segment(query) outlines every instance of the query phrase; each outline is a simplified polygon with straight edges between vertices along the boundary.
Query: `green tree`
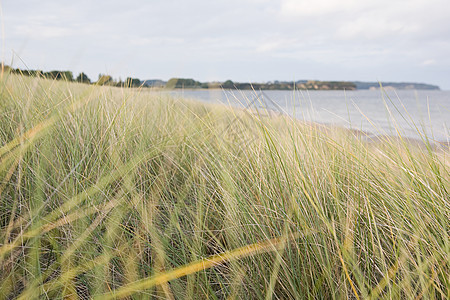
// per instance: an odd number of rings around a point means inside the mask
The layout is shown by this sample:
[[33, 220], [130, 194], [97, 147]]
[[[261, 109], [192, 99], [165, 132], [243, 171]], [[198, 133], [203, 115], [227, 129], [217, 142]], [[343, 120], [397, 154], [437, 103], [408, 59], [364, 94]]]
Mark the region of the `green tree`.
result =
[[224, 88], [229, 89], [233, 89], [235, 86], [236, 85], [232, 82], [234, 81], [228, 80], [226, 81], [222, 84], [223, 89]]
[[50, 71], [48, 72], [44, 72], [43, 76], [46, 78], [55, 80], [60, 78], [60, 72], [58, 71]]
[[48, 72], [44, 72], [43, 75], [44, 77], [55, 80], [62, 80], [73, 81], [73, 73], [70, 71], [60, 71], [55, 70]]
[[91, 81], [87, 75], [83, 72], [82, 72], [77, 76], [76, 80], [77, 82], [90, 84], [91, 82]]
[[141, 85], [141, 81], [139, 79], [135, 78], [127, 77], [126, 82], [125, 80], [126, 86], [127, 87], [139, 87]]
[[61, 77], [61, 79], [69, 81], [74, 81], [73, 74], [71, 71], [62, 71], [61, 73], [60, 71]]
[[170, 78], [166, 84], [166, 88], [171, 89], [178, 87], [177, 86], [177, 84], [179, 79], [177, 78], [171, 78], [171, 80]]
[[172, 78], [167, 82], [166, 87], [167, 88], [171, 88], [169, 89], [178, 88], [198, 88], [202, 87], [202, 83], [194, 80], [192, 79], [176, 78]]
[[113, 85], [114, 83], [112, 76], [103, 74], [99, 74], [98, 81], [97, 80], [96, 85]]

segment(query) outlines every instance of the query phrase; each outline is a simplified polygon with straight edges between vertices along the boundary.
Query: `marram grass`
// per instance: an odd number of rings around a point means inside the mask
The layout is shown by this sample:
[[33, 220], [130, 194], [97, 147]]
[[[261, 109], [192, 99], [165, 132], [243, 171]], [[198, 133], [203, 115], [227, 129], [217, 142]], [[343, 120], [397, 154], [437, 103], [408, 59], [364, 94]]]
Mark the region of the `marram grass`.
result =
[[450, 242], [449, 149], [428, 144], [414, 145], [400, 138], [371, 142], [346, 130], [302, 123], [283, 116], [269, 118], [264, 114], [171, 98], [142, 90], [92, 86], [3, 74], [0, 88], [0, 299], [116, 298], [139, 299], [283, 299], [450, 298]]

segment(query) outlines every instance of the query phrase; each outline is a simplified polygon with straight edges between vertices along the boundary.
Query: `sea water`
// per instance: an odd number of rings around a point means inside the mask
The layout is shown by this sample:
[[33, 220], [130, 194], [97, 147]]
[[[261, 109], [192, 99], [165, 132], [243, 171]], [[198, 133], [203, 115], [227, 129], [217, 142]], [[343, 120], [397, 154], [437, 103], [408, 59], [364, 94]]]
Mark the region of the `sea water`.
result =
[[342, 126], [347, 128], [359, 130], [371, 135], [401, 135], [408, 138], [423, 139], [425, 135], [432, 141], [449, 142], [450, 108], [450, 91], [428, 90], [366, 90], [344, 91], [295, 91], [265, 90], [261, 91], [215, 90], [175, 90], [168, 92], [174, 97], [193, 99], [211, 103], [222, 103], [228, 105], [282, 113], [304, 121], [310, 121], [324, 124]]

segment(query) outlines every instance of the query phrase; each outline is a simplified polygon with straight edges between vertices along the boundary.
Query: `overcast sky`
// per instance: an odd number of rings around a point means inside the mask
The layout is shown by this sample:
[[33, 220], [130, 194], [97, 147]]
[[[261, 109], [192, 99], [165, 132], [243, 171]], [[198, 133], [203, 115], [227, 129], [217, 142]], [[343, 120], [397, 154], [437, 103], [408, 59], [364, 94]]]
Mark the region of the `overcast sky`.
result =
[[279, 80], [317, 79], [322, 80], [408, 81], [436, 84], [443, 89], [450, 89], [450, 4], [448, 0], [312, 0], [161, 0], [155, 1], [133, 0], [122, 1], [62, 0], [0, 0], [2, 11], [2, 58], [9, 65], [12, 59], [15, 67], [24, 67], [24, 62], [29, 69], [55, 70], [72, 70], [75, 76], [83, 70], [95, 81], [101, 72], [118, 78], [135, 77], [142, 79], [168, 79], [172, 77], [188, 77], [203, 81], [226, 80], [259, 82]]

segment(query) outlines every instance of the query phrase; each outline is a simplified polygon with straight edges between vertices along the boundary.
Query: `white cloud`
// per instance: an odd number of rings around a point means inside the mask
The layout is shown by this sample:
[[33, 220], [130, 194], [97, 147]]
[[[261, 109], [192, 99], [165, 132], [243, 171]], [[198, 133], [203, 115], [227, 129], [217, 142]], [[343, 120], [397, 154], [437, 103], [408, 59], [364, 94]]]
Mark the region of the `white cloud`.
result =
[[337, 13], [350, 10], [353, 11], [363, 9], [368, 7], [370, 2], [369, 1], [353, 0], [342, 0], [338, 1], [328, 0], [316, 0], [312, 1], [304, 0], [281, 0], [281, 13], [286, 16], [297, 17], [314, 17]]
[[42, 24], [33, 24], [31, 25], [18, 25], [15, 27], [14, 34], [20, 37], [27, 38], [38, 39], [42, 39], [57, 38], [70, 36], [74, 31], [71, 29], [59, 26], [46, 25]]
[[375, 16], [366, 16], [358, 17], [354, 19], [349, 19], [337, 26], [335, 37], [346, 40], [347, 39], [363, 38], [362, 39], [372, 40], [405, 34], [413, 33], [418, 30], [417, 26], [414, 24], [408, 25], [396, 19], [379, 18]]
[[372, 1], [350, 0], [317, 0], [313, 1], [297, 0], [281, 0], [280, 17], [289, 22], [296, 24], [301, 24], [309, 30], [332, 38], [345, 39], [355, 38], [372, 39], [397, 35], [401, 38], [414, 38], [414, 35], [431, 35], [435, 32], [449, 31], [448, 26], [443, 25], [447, 22], [450, 12], [450, 7], [445, 0], [384, 0]]
[[426, 59], [428, 60], [424, 60], [421, 64], [421, 66], [432, 66], [437, 64], [437, 61], [433, 59]]
[[264, 37], [261, 42], [256, 44], [256, 49], [255, 47], [256, 52], [261, 53], [270, 53], [283, 52], [298, 47], [299, 42], [297, 38], [275, 37], [269, 36], [271, 37]]
[[172, 37], [162, 37], [158, 36], [152, 37], [147, 37], [133, 36], [129, 38], [129, 43], [133, 46], [154, 46], [175, 45], [181, 45], [186, 41], [182, 38]]

